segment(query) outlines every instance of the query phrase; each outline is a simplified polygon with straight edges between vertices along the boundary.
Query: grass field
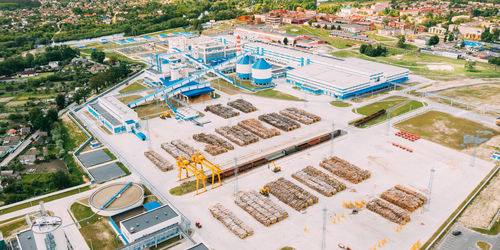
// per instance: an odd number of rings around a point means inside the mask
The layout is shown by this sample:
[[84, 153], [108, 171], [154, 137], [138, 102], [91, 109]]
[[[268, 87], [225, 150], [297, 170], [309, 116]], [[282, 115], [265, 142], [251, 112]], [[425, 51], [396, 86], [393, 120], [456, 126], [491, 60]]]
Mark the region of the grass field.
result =
[[2, 226], [0, 226], [0, 231], [4, 237], [8, 237], [15, 233], [16, 233], [28, 228], [27, 222], [26, 221], [23, 216], [19, 216], [2, 222]]
[[253, 93], [253, 94], [258, 96], [271, 98], [278, 99], [288, 100], [295, 101], [304, 101], [304, 100], [295, 96], [291, 95], [272, 89], [268, 89], [260, 91]]
[[216, 80], [211, 82], [211, 87], [215, 89], [225, 93], [229, 95], [234, 95], [244, 91], [247, 91], [233, 85], [221, 80]]
[[307, 34], [316, 36], [326, 41], [333, 46], [339, 49], [344, 49], [350, 47], [357, 44], [361, 44], [361, 42], [337, 38], [333, 38], [329, 36], [329, 30], [315, 28], [303, 25], [301, 26], [296, 26], [288, 25], [290, 26], [286, 26], [282, 27], [287, 33], [299, 35]]
[[185, 182], [180, 185], [173, 188], [169, 190], [170, 194], [178, 196], [186, 194], [192, 192], [196, 190], [196, 181], [188, 181], [190, 182]]
[[330, 102], [330, 105], [337, 107], [348, 107], [352, 105], [352, 104], [340, 101], [334, 101]]
[[[437, 93], [437, 94], [472, 103], [494, 108], [500, 107], [500, 83], [489, 83], [487, 84], [481, 84], [461, 87], [444, 90]], [[468, 108], [463, 105], [458, 106], [456, 102], [452, 105], [464, 108]], [[441, 100], [444, 102], [449, 104], [449, 101]], [[494, 114], [496, 118], [499, 114]], [[482, 112], [482, 110], [477, 110], [475, 111]]]
[[[460, 145], [463, 141], [463, 134], [475, 135], [477, 130], [487, 130], [493, 132], [493, 135], [481, 135], [482, 138], [487, 138], [489, 139], [499, 133], [491, 128], [467, 119], [456, 117], [449, 114], [436, 111], [430, 111], [397, 124], [395, 127], [399, 129], [419, 135], [426, 139], [451, 148], [459, 150], [464, 148]], [[473, 146], [469, 144], [468, 147]]]
[[[405, 102], [409, 100], [408, 98], [399, 96], [390, 96], [379, 101], [371, 104], [366, 105], [355, 110], [352, 111], [363, 115], [368, 116], [382, 109], [386, 109], [387, 112], [390, 104], [393, 107], [391, 111], [391, 117], [395, 117], [416, 109], [420, 108], [424, 106], [424, 104], [416, 100], [412, 100], [405, 104], [399, 107], [395, 108], [396, 106]], [[387, 119], [387, 113], [380, 116], [360, 126], [362, 128], [379, 123]]]
[[67, 130], [68, 134], [73, 142], [74, 146], [79, 146], [85, 142], [88, 138], [87, 134], [82, 130], [78, 126], [78, 125], [74, 123], [71, 119], [70, 120], [67, 114], [62, 117], [62, 121], [64, 126]]
[[489, 243], [481, 241], [477, 241], [479, 242], [476, 242], [476, 245], [482, 250], [489, 250], [491, 249], [491, 245]]
[[367, 36], [376, 40], [377, 41], [382, 41], [380, 42], [387, 41], [392, 41], [396, 40], [394, 38], [390, 38], [383, 36], [381, 36], [374, 33], [376, 32], [370, 32], [366, 34]]
[[118, 100], [127, 105], [129, 103], [138, 99], [142, 97], [143, 96], [137, 95], [129, 95], [131, 96], [127, 96], [119, 98], [118, 99]]
[[54, 72], [42, 72], [44, 73], [39, 73], [39, 74], [35, 76], [26, 77], [23, 79], [38, 79], [49, 76], [54, 74]]
[[81, 227], [80, 231], [82, 235], [86, 240], [88, 246], [94, 249], [116, 249], [122, 245], [121, 241], [117, 240], [117, 236], [111, 227], [109, 223], [108, 217], [104, 217], [99, 215], [94, 215], [94, 212], [88, 207], [74, 202], [70, 208], [75, 217], [75, 219], [79, 221], [90, 217], [90, 219], [80, 222]]
[[37, 206], [41, 200], [42, 201], [47, 202], [55, 200], [69, 196], [82, 192], [89, 190], [90, 190], [90, 186], [86, 186], [79, 189], [77, 189], [69, 191], [54, 195], [41, 199], [36, 200], [31, 202], [28, 202], [5, 209], [0, 210], [0, 214], [5, 214], [10, 213], [15, 211], [33, 206]]
[[119, 91], [119, 93], [126, 93], [141, 90], [146, 89], [146, 87], [138, 82], [135, 82], [133, 83]]
[[145, 118], [147, 115], [150, 119], [151, 118], [159, 117], [161, 113], [165, 112], [171, 109], [167, 106], [158, 105], [154, 102], [150, 102], [148, 103], [139, 105], [138, 107], [134, 108], [140, 118]]

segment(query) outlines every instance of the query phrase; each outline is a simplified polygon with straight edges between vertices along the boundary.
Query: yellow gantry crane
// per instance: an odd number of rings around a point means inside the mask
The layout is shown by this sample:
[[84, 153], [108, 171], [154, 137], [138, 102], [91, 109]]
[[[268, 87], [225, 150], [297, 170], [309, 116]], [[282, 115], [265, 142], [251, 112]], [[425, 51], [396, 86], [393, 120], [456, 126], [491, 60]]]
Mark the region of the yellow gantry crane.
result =
[[[209, 161], [199, 152], [197, 152], [191, 156], [191, 161], [195, 163], [195, 167], [201, 166], [199, 168], [203, 174], [203, 167], [206, 167], [211, 171], [212, 175], [212, 179], [211, 181], [212, 185], [212, 189], [221, 186], [222, 184], [220, 177], [220, 175], [222, 172], [218, 164], [214, 164]], [[218, 185], [214, 186], [215, 178], [216, 175], [217, 177]]]
[[[203, 171], [196, 168], [196, 164], [195, 166], [191, 165], [190, 161], [185, 158], [187, 157], [181, 157], [177, 159], [176, 163], [179, 169], [179, 171], [178, 176], [179, 180], [183, 180], [189, 178], [189, 172], [190, 172], [195, 175], [197, 179], [196, 182], [196, 194], [199, 194], [207, 191], [206, 189], [205, 180], [207, 177], [203, 172]], [[201, 179], [204, 191], [200, 192], [199, 191], [199, 183]], [[182, 172], [184, 168], [186, 171], [186, 177], [182, 179]]]

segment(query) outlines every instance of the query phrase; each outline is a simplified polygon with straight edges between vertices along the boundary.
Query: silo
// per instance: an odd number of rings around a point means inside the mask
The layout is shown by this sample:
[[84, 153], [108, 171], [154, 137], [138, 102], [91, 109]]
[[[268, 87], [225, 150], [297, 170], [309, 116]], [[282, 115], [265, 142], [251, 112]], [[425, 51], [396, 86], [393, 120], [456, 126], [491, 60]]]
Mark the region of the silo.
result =
[[241, 58], [238, 62], [236, 66], [236, 71], [238, 78], [243, 79], [249, 79], [251, 78], [252, 68], [252, 64], [254, 63], [254, 59], [253, 57], [249, 55], [245, 55], [245, 56]]
[[256, 85], [266, 85], [271, 83], [272, 81], [272, 67], [268, 62], [261, 58], [256, 61], [256, 62], [252, 67], [252, 75], [253, 83]]

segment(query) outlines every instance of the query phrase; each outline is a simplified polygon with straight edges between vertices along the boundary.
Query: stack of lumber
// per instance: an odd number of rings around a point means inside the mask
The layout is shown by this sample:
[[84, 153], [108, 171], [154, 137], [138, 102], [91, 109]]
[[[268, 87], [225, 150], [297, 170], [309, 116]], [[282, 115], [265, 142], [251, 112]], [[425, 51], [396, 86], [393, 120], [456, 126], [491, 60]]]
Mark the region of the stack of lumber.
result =
[[376, 198], [367, 203], [366, 207], [370, 210], [393, 222], [400, 224], [405, 224], [410, 221], [410, 217], [409, 212], [391, 203], [381, 199]]
[[426, 198], [422, 195], [408, 188], [398, 185], [394, 187], [389, 189], [382, 193], [380, 197], [385, 200], [390, 202], [408, 211], [412, 212], [416, 209], [422, 206], [426, 202]]
[[274, 136], [280, 135], [280, 131], [275, 128], [268, 128], [264, 126], [261, 122], [253, 118], [249, 119], [247, 119], [242, 121], [238, 123], [238, 127], [239, 126], [251, 132], [264, 139], [270, 138]]
[[193, 139], [200, 142], [206, 143], [205, 148], [204, 150], [210, 154], [214, 156], [234, 149], [234, 146], [225, 140], [215, 135], [211, 134], [199, 133], [201, 134], [195, 134], [193, 135]]
[[221, 104], [215, 104], [213, 105], [208, 105], [206, 108], [206, 110], [217, 115], [226, 119], [232, 117], [238, 116], [240, 112], [234, 111], [231, 107], [227, 107]]
[[240, 146], [242, 146], [250, 144], [258, 141], [259, 137], [248, 131], [237, 125], [235, 126], [225, 126], [215, 129], [216, 132], [234, 143]]
[[371, 173], [367, 170], [362, 169], [344, 160], [337, 157], [333, 157], [328, 159], [323, 160], [320, 164], [320, 166], [326, 169], [332, 173], [344, 179], [356, 184], [363, 181], [367, 179], [371, 176]]
[[282, 177], [277, 180], [266, 184], [265, 187], [269, 188], [270, 193], [277, 197], [281, 201], [298, 211], [304, 210], [318, 202], [318, 198], [302, 188], [291, 182]]
[[242, 99], [238, 99], [234, 101], [228, 103], [229, 106], [239, 110], [245, 113], [249, 113], [257, 110], [257, 108], [251, 103]]
[[318, 116], [314, 114], [307, 112], [304, 110], [292, 107], [290, 107], [279, 112], [280, 114], [289, 118], [300, 122], [301, 123], [308, 125], [317, 122], [321, 121], [321, 117]]
[[199, 152], [199, 150], [197, 150], [189, 145], [180, 140], [174, 140], [170, 142], [172, 143], [171, 144], [175, 146], [180, 150], [184, 152], [186, 154], [190, 156], [194, 154], [195, 153]]
[[182, 157], [186, 157], [186, 159], [189, 159], [189, 155], [180, 150], [175, 146], [170, 143], [171, 142], [161, 143], [161, 148], [163, 149], [173, 157], [176, 159], [178, 159]]
[[144, 154], [148, 159], [162, 171], [165, 172], [173, 169], [173, 165], [156, 152], [152, 150], [148, 150], [150, 151], [145, 151]]
[[300, 128], [300, 124], [288, 118], [283, 116], [276, 113], [267, 113], [269, 114], [264, 114], [259, 116], [258, 119], [267, 123], [284, 131], [290, 131], [295, 129]]
[[237, 217], [229, 210], [219, 203], [218, 203], [213, 206], [209, 208], [210, 213], [218, 220], [224, 224], [229, 230], [242, 239], [247, 237], [253, 235], [253, 229], [246, 225], [242, 220]]
[[307, 167], [293, 174], [292, 173], [292, 177], [302, 183], [314, 190], [328, 197], [335, 195], [336, 193], [346, 189], [345, 184], [341, 182], [329, 175], [324, 173], [317, 169], [311, 166], [307, 166]]
[[266, 226], [276, 223], [288, 217], [288, 213], [283, 209], [266, 197], [253, 190], [248, 192], [240, 191], [236, 196], [235, 203], [261, 223]]

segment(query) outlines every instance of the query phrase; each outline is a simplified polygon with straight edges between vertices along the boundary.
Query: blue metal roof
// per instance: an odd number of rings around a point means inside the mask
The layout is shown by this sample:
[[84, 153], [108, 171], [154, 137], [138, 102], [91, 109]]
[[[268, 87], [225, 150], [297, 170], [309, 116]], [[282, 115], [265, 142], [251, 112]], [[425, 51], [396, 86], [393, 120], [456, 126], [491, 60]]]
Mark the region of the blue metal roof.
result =
[[157, 208], [161, 207], [161, 205], [162, 204], [158, 203], [158, 201], [152, 201], [154, 202], [147, 203], [143, 205], [146, 210], [149, 211], [150, 211]]
[[270, 69], [272, 67], [268, 62], [261, 58], [259, 59], [258, 59], [256, 63], [251, 67], [254, 69]]
[[184, 95], [188, 97], [191, 97], [196, 96], [214, 91], [214, 89], [210, 87], [204, 87], [204, 88], [192, 90], [187, 91], [182, 93]]
[[241, 58], [238, 62], [238, 64], [245, 64], [243, 65], [253, 64], [255, 62], [254, 58], [248, 55], [245, 55], [245, 56]]

